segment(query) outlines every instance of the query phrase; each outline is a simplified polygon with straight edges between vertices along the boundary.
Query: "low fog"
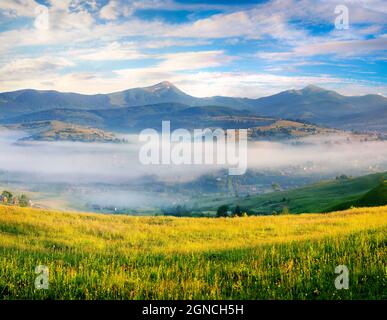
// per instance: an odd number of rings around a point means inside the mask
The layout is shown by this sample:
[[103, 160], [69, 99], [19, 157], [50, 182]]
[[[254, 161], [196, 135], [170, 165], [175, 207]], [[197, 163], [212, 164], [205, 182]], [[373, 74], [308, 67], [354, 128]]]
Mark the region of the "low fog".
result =
[[[183, 196], [173, 194], [168, 198], [157, 197], [140, 190], [136, 191], [135, 186], [150, 176], [157, 180], [172, 183], [179, 183], [193, 180], [201, 175], [218, 171], [223, 168], [228, 169], [225, 165], [142, 165], [138, 159], [140, 144], [136, 135], [126, 136], [128, 144], [65, 142], [43, 142], [19, 141], [25, 134], [21, 132], [0, 130], [0, 178], [15, 183], [19, 182], [26, 186], [36, 183], [49, 185], [53, 183], [65, 183], [73, 186], [84, 185], [89, 186], [79, 193], [78, 200], [101, 205], [134, 206], [156, 206], [174, 202]], [[276, 142], [261, 141], [248, 143], [248, 169], [257, 171], [276, 170], [305, 175], [314, 174], [334, 175], [339, 173], [356, 175], [370, 172], [387, 170], [387, 141], [350, 142], [340, 137], [318, 138], [314, 137], [296, 141]], [[129, 190], [120, 187], [124, 184], [132, 184], [133, 188]], [[0, 180], [1, 186], [6, 182]]]

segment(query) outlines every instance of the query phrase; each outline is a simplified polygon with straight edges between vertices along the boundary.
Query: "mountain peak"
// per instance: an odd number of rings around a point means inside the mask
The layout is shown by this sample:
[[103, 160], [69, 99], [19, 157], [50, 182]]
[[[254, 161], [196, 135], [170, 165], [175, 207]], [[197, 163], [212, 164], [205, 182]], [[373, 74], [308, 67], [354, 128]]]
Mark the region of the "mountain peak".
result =
[[159, 83], [159, 85], [166, 86], [174, 86], [174, 84], [168, 81], [163, 81]]
[[168, 81], [163, 81], [155, 85], [147, 87], [147, 89], [153, 92], [161, 90], [177, 90], [177, 87], [175, 85]]

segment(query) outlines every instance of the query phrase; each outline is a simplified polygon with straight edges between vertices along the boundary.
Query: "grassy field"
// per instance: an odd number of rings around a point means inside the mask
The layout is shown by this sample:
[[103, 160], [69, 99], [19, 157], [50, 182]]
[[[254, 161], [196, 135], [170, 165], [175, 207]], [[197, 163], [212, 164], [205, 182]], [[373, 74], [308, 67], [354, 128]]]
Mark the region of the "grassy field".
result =
[[387, 179], [358, 199], [351, 201], [342, 203], [333, 207], [328, 211], [339, 211], [351, 208], [352, 207], [365, 207], [378, 206], [387, 205]]
[[[386, 265], [387, 251], [387, 207], [357, 209], [327, 214], [309, 214], [236, 218], [198, 218], [138, 217], [54, 212], [35, 209], [0, 206], [0, 299], [269, 299], [387, 299]], [[50, 273], [48, 290], [37, 290], [34, 286], [35, 275], [34, 270], [37, 265], [47, 265]], [[345, 264], [349, 270], [349, 290], [336, 290], [334, 285], [336, 265]]]
[[338, 206], [344, 203], [354, 203], [361, 198], [371, 190], [376, 187], [387, 177], [387, 173], [383, 172], [364, 176], [340, 180], [333, 180], [323, 181], [303, 187], [294, 189], [241, 198], [222, 199], [218, 202], [212, 201], [202, 202], [202, 207], [216, 211], [217, 207], [225, 203], [231, 206], [240, 205], [241, 207], [250, 209], [256, 214], [272, 214], [274, 211], [281, 212], [286, 206], [291, 213], [311, 213], [331, 211], [333, 207]]

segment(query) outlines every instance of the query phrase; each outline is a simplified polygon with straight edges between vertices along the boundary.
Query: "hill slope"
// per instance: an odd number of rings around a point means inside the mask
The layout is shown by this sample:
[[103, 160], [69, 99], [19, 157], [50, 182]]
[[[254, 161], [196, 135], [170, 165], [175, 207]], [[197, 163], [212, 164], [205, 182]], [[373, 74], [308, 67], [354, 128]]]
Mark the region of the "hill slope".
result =
[[339, 204], [327, 210], [327, 211], [331, 211], [344, 210], [353, 207], [371, 207], [378, 206], [387, 205], [387, 181], [383, 181], [376, 187], [357, 199]]
[[[387, 173], [378, 173], [365, 176], [354, 178], [325, 181], [310, 185], [305, 187], [253, 196], [242, 198], [229, 199], [224, 201], [232, 206], [239, 205], [244, 208], [247, 208], [257, 214], [262, 214], [266, 215], [274, 212], [281, 213], [285, 206], [292, 213], [325, 212], [340, 209], [342, 209], [334, 206], [344, 203], [356, 201], [368, 192], [379, 185], [381, 180]], [[215, 210], [214, 205], [211, 209]], [[220, 205], [218, 202], [216, 205]]]
[[[149, 217], [138, 218], [126, 216], [68, 213], [0, 206], [0, 276], [1, 299], [217, 299], [385, 299], [385, 248], [387, 220], [387, 207], [356, 209], [344, 212], [328, 214], [291, 215], [276, 217], [255, 217], [228, 219]], [[334, 267], [343, 264], [351, 268], [349, 290], [336, 290], [333, 284], [335, 278]], [[36, 275], [34, 271], [37, 265], [46, 265], [49, 271], [49, 290], [35, 290], [34, 285]]]
[[117, 138], [113, 133], [90, 127], [86, 127], [67, 123], [58, 121], [39, 121], [26, 123], [13, 126], [8, 126], [8, 128], [13, 129], [21, 130], [29, 133], [31, 135], [18, 140], [21, 141], [67, 141], [90, 142], [102, 142], [119, 143], [124, 141]]

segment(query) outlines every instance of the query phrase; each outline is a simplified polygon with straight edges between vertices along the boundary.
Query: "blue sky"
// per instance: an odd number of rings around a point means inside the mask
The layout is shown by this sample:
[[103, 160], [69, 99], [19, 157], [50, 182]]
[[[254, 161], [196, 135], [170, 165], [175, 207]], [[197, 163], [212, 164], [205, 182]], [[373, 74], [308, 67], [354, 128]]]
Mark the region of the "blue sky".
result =
[[[35, 0], [1, 0], [0, 8], [0, 91], [10, 91], [24, 88], [49, 89], [93, 94], [118, 91], [133, 87], [146, 86], [166, 80], [172, 82], [187, 93], [197, 96], [225, 95], [232, 96], [258, 97], [313, 84], [348, 95], [375, 93], [387, 96], [387, 7], [384, 0], [319, 1], [299, 0], [257, 1], [201, 1], [145, 0], [141, 1], [107, 0]], [[343, 30], [341, 16], [348, 11], [348, 23]]]

